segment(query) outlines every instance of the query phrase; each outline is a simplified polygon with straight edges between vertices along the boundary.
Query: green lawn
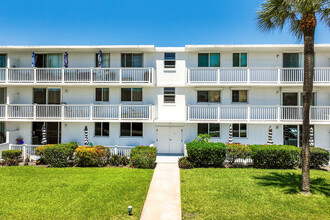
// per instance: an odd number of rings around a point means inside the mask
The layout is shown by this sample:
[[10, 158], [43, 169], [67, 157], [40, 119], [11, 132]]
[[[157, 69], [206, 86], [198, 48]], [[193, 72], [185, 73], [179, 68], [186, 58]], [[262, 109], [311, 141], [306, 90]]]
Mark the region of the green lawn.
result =
[[330, 172], [315, 170], [311, 170], [311, 188], [313, 192], [311, 196], [306, 196], [299, 193], [301, 170], [277, 170], [255, 169], [203, 169], [181, 170], [181, 191], [182, 211], [184, 219], [321, 219], [330, 219]]
[[[30, 167], [0, 167], [0, 196], [1, 200], [0, 211], [0, 219], [128, 219], [139, 219], [148, 190], [152, 176], [153, 170], [117, 168], [52, 168]], [[128, 216], [127, 209], [129, 205], [133, 205], [133, 216]]]

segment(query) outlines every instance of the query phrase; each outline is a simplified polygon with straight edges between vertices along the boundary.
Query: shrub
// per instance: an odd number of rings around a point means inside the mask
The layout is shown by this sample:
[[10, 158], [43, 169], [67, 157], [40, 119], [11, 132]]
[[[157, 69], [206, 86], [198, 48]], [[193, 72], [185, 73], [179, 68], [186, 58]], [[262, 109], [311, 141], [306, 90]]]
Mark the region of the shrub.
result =
[[155, 147], [143, 146], [138, 146], [132, 149], [130, 154], [131, 164], [133, 167], [138, 168], [152, 169], [155, 167], [156, 155], [157, 151]]
[[250, 147], [247, 145], [239, 144], [233, 143], [235, 144], [226, 144], [228, 160], [229, 160], [229, 164], [233, 164], [234, 163], [236, 159], [240, 158], [242, 159], [246, 159], [250, 154]]
[[251, 153], [251, 157], [253, 161], [254, 167], [259, 168], [272, 168], [287, 169], [296, 167], [299, 163], [299, 159], [300, 157], [301, 151], [298, 147], [286, 145], [250, 145]]
[[38, 157], [39, 155], [40, 160], [39, 158], [38, 162], [39, 160], [38, 165], [41, 164], [46, 164], [46, 161], [44, 155], [44, 150], [49, 146], [53, 146], [51, 145], [42, 145], [38, 147], [35, 149], [35, 153]]
[[93, 147], [91, 146], [80, 146], [74, 151], [76, 152], [74, 161], [77, 166], [82, 167], [98, 167], [106, 165], [108, 162], [110, 153], [109, 148], [104, 147], [100, 145], [98, 145]]
[[210, 142], [212, 143], [204, 142], [191, 142], [186, 145], [186, 147], [188, 155], [188, 159], [194, 166], [199, 167], [207, 167], [212, 166], [219, 167], [223, 166], [223, 162], [225, 161], [226, 157], [226, 149], [224, 144], [222, 143], [216, 143]]
[[110, 158], [110, 165], [115, 166], [125, 166], [129, 164], [129, 160], [126, 156], [114, 155]]
[[47, 145], [43, 151], [45, 161], [53, 167], [64, 167], [68, 166], [68, 160], [69, 158], [72, 154], [72, 149], [68, 146], [65, 144], [58, 144], [56, 145]]
[[193, 164], [188, 160], [188, 157], [181, 157], [180, 159], [179, 157], [178, 165], [179, 163], [179, 168], [186, 169], [191, 169], [193, 168]]
[[2, 157], [4, 160], [4, 164], [10, 166], [17, 166], [19, 163], [20, 158], [21, 160], [22, 155], [22, 151], [20, 150], [5, 150], [3, 151], [2, 152]]
[[313, 168], [319, 168], [323, 166], [328, 165], [329, 161], [329, 159], [330, 153], [326, 150], [321, 148], [311, 147], [310, 148], [310, 167]]
[[192, 141], [195, 142], [209, 142], [209, 141], [212, 136], [208, 134], [198, 134], [198, 136]]

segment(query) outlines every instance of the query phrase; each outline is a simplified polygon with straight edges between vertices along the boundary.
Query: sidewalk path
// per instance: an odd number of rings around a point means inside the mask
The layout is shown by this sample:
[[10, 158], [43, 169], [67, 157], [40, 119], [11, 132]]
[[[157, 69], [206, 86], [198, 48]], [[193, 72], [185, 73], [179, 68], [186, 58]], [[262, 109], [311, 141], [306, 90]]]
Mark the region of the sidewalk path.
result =
[[141, 220], [181, 220], [181, 208], [180, 185], [180, 171], [178, 167], [178, 162], [172, 163], [157, 163], [150, 186], [146, 200], [142, 211]]

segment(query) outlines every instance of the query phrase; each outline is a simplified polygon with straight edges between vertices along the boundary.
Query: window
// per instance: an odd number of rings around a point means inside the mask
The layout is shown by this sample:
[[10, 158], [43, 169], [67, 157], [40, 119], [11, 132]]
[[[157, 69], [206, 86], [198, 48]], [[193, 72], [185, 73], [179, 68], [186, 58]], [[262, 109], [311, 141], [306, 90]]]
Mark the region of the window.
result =
[[299, 67], [299, 54], [297, 53], [283, 53], [283, 67], [286, 68], [295, 68]]
[[173, 87], [165, 87], [164, 90], [164, 103], [175, 103], [175, 88]]
[[198, 67], [220, 67], [220, 53], [199, 53], [198, 56]]
[[143, 136], [143, 123], [121, 123], [120, 126], [120, 136], [124, 136], [122, 137], [129, 136]]
[[122, 88], [121, 91], [121, 101], [131, 101], [142, 102], [142, 88]]
[[245, 124], [233, 124], [233, 137], [247, 137], [247, 125]]
[[164, 68], [175, 68], [176, 61], [175, 60], [175, 53], [164, 53]]
[[247, 90], [232, 90], [232, 102], [239, 102], [246, 103], [247, 101]]
[[107, 122], [96, 122], [95, 125], [95, 136], [109, 136], [109, 123]]
[[[110, 53], [102, 53], [102, 65], [101, 67], [108, 68], [106, 67], [110, 67]], [[100, 54], [96, 53], [96, 67], [100, 67], [99, 65], [98, 55]]]
[[221, 91], [198, 91], [197, 94], [197, 102], [219, 102], [221, 101], [220, 92]]
[[198, 126], [198, 134], [208, 134], [212, 136], [213, 137], [220, 137], [220, 124], [216, 123], [199, 123]]
[[136, 54], [128, 53], [125, 53], [121, 54], [121, 66], [124, 67], [143, 67], [143, 54]]
[[57, 68], [62, 66], [62, 54], [58, 53], [52, 53], [50, 54], [35, 54], [35, 61], [36, 67], [43, 68], [47, 67], [50, 68]]
[[105, 102], [109, 102], [109, 88], [96, 88], [96, 94], [95, 92], [96, 96], [95, 94], [96, 101]]
[[233, 53], [233, 67], [247, 67], [247, 53]]
[[7, 61], [6, 54], [0, 54], [0, 68], [4, 68], [7, 67]]

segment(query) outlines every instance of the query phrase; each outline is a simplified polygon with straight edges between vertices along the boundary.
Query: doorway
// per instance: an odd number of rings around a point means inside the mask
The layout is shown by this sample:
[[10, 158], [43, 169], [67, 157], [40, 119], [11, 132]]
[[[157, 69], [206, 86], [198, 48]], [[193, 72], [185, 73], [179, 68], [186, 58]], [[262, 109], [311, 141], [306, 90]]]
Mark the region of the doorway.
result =
[[61, 123], [59, 122], [33, 122], [32, 125], [32, 144], [35, 145], [41, 145], [42, 137], [42, 127], [44, 124], [46, 128], [47, 144], [57, 144], [61, 143]]
[[57, 105], [61, 103], [61, 89], [59, 88], [34, 88], [33, 91], [33, 103], [38, 104], [53, 104]]
[[[283, 128], [283, 144], [286, 145], [292, 145], [298, 147], [302, 147], [302, 125], [284, 125]], [[315, 142], [315, 130], [314, 125], [309, 126], [312, 127], [314, 131], [314, 136], [313, 138]]]
[[157, 130], [157, 141], [156, 139], [157, 145], [157, 153], [166, 154], [182, 154], [183, 152], [183, 135], [182, 137], [183, 132], [183, 128], [181, 127], [158, 127]]

